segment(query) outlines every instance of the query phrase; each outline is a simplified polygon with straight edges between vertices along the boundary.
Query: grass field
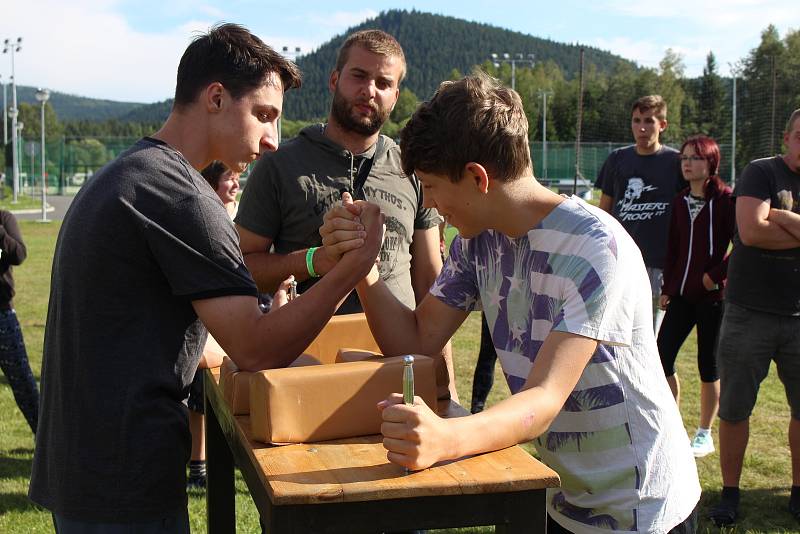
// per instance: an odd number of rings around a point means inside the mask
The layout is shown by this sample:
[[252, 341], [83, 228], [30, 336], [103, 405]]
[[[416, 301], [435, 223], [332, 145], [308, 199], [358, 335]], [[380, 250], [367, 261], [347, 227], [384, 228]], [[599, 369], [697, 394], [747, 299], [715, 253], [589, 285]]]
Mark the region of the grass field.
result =
[[[762, 386], [758, 405], [751, 422], [751, 442], [745, 462], [743, 481], [742, 519], [737, 527], [727, 532], [799, 532], [799, 528], [786, 509], [791, 481], [790, 462], [786, 434], [789, 417], [782, 386], [774, 369]], [[53, 532], [49, 514], [30, 503], [26, 497], [33, 450], [33, 441], [24, 419], [15, 404], [5, 377], [0, 375], [0, 509], [0, 533], [13, 534]], [[22, 221], [21, 229], [28, 248], [28, 260], [15, 271], [18, 295], [15, 304], [23, 329], [32, 366], [38, 380], [49, 289], [50, 270], [58, 223], [44, 224]], [[473, 314], [461, 328], [454, 339], [457, 381], [462, 404], [469, 407], [472, 375], [479, 343], [480, 325], [479, 315]], [[688, 432], [693, 433], [699, 413], [699, 388], [695, 361], [694, 336], [692, 336], [679, 357], [678, 366], [684, 392], [681, 406]], [[704, 492], [701, 504], [701, 514], [718, 498], [721, 481], [717, 453], [697, 461]], [[237, 481], [237, 515], [240, 533], [259, 532], [257, 515], [246, 488], [239, 477]], [[202, 494], [193, 494], [190, 499], [190, 513], [193, 532], [205, 532], [205, 501]], [[507, 397], [508, 391], [498, 370], [489, 405]], [[700, 532], [718, 531], [709, 522], [701, 520]], [[462, 529], [457, 532], [492, 532], [491, 528], [478, 529]], [[661, 368], [654, 368], [653, 373], [661, 373]]]

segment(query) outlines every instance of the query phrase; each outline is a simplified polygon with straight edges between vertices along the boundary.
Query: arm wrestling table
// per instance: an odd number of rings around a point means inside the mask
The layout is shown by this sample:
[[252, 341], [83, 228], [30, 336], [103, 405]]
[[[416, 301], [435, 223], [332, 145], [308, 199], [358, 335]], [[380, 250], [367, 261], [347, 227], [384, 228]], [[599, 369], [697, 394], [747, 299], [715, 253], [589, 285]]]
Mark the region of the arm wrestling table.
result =
[[[546, 532], [545, 488], [559, 486], [558, 474], [539, 462], [518, 446], [444, 463], [406, 476], [402, 467], [389, 463], [379, 435], [308, 444], [273, 446], [252, 440], [249, 416], [232, 416], [219, 386], [219, 368], [205, 371], [207, 474], [207, 518], [209, 534], [228, 534], [236, 531], [234, 475], [234, 462], [238, 465], [268, 533], [371, 533], [402, 530], [496, 525], [497, 532], [514, 533]], [[439, 413], [449, 417], [467, 414], [459, 405], [448, 401], [440, 404]]]

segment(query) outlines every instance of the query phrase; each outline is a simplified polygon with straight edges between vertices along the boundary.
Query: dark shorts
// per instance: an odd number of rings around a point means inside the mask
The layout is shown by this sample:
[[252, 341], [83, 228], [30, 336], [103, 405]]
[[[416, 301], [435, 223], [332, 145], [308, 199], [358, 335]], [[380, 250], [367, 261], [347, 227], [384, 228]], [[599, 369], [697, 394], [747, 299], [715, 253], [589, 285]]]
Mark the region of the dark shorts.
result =
[[184, 506], [178, 511], [166, 514], [163, 518], [157, 520], [132, 523], [98, 523], [72, 520], [53, 513], [53, 521], [56, 534], [190, 534], [188, 511]]
[[187, 405], [189, 409], [200, 414], [204, 414], [204, 385], [203, 378], [205, 369], [198, 368], [190, 387], [189, 395], [187, 401]]
[[748, 419], [756, 402], [760, 384], [768, 374], [771, 362], [775, 360], [779, 378], [783, 383], [793, 419], [800, 419], [800, 317], [784, 316], [749, 309], [727, 302], [719, 334], [719, 343], [717, 352], [721, 386], [719, 416], [724, 421], [737, 422]]

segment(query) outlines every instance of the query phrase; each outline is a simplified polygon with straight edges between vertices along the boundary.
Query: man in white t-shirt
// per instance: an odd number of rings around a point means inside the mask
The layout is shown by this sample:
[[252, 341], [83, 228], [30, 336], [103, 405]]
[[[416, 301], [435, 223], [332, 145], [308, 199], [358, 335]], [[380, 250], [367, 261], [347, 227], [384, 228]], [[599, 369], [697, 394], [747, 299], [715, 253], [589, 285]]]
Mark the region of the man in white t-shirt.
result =
[[[384, 444], [390, 461], [411, 469], [423, 469], [434, 463], [533, 441], [543, 461], [560, 474], [562, 487], [547, 491], [548, 532], [694, 532], [700, 488], [690, 444], [665, 379], [652, 371], [660, 364], [651, 322], [649, 283], [640, 251], [615, 218], [575, 197], [563, 198], [538, 183], [532, 175], [526, 121], [519, 96], [482, 73], [454, 82], [444, 82], [432, 99], [419, 107], [401, 134], [404, 172], [415, 172], [423, 185], [425, 202], [459, 230], [441, 275], [415, 311], [402, 306], [379, 279], [375, 268], [357, 287], [375, 338], [385, 353], [436, 353], [473, 310], [483, 308], [493, 341], [513, 396], [479, 414], [455, 419], [441, 419], [419, 399], [410, 407], [396, 394], [382, 402]], [[363, 224], [381, 216], [376, 205], [345, 199], [344, 205], [327, 213], [322, 242], [340, 245], [356, 236], [356, 215]]]

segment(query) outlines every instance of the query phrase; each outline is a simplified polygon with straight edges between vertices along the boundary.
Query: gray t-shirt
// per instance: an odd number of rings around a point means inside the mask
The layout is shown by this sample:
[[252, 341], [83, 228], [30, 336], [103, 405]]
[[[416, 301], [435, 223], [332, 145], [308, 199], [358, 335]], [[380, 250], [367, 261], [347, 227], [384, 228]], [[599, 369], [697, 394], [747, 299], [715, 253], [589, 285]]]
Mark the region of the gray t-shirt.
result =
[[[733, 241], [733, 250], [729, 261], [726, 299], [742, 307], [781, 315], [800, 316], [800, 248], [777, 250], [770, 250], [743, 245], [737, 229]], [[769, 201], [771, 207], [800, 213], [800, 175], [790, 170], [781, 156], [754, 160], [744, 170], [736, 185], [734, 197], [746, 196]]]
[[[276, 253], [283, 254], [322, 244], [319, 231], [324, 215], [339, 199], [342, 190], [352, 191], [360, 166], [373, 159], [371, 170], [364, 187], [365, 199], [379, 205], [386, 218], [386, 234], [380, 253], [380, 274], [394, 295], [410, 308], [416, 307], [410, 274], [411, 257], [410, 248], [415, 230], [435, 227], [441, 219], [435, 210], [423, 208], [421, 187], [415, 176], [409, 177], [402, 173], [399, 148], [390, 138], [384, 137], [382, 151], [372, 147], [366, 154], [354, 155], [323, 135], [321, 124], [307, 127], [296, 137], [283, 144], [277, 152], [266, 154], [261, 158], [248, 179], [235, 222], [258, 235], [272, 238]], [[350, 300], [339, 310], [348, 313], [360, 311], [360, 303]], [[301, 284], [301, 291], [308, 288], [310, 284]]]
[[679, 153], [675, 149], [664, 146], [656, 153], [644, 156], [637, 154], [634, 145], [612, 151], [602, 167], [595, 184], [605, 194], [613, 198], [613, 214], [632, 237], [639, 248], [647, 267], [663, 269], [666, 256], [671, 201], [678, 192], [686, 186], [680, 168]]
[[30, 490], [31, 500], [65, 517], [85, 521], [147, 521], [186, 505], [185, 471], [190, 452], [190, 436], [185, 401], [207, 335], [192, 306], [192, 300], [228, 295], [256, 295], [256, 287], [239, 252], [237, 232], [215, 192], [178, 152], [160, 141], [144, 138], [92, 177], [79, 192], [64, 219], [55, 252], [43, 358], [41, 408]]

